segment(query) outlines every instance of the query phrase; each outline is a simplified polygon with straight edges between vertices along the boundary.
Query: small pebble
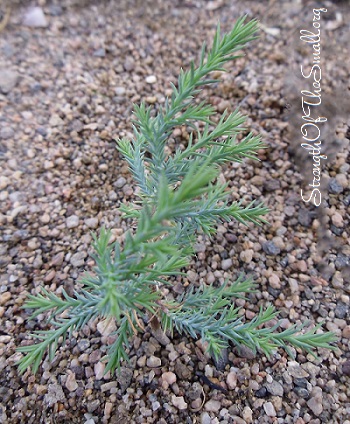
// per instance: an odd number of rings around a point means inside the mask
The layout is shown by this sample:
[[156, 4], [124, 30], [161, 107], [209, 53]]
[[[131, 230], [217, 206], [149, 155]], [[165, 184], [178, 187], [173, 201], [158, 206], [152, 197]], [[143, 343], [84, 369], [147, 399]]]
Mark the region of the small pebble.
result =
[[48, 26], [48, 23], [41, 7], [30, 7], [26, 12], [23, 19], [23, 25], [30, 27], [39, 28], [44, 28]]
[[11, 69], [0, 69], [0, 90], [3, 94], [7, 94], [11, 92], [15, 86], [16, 86], [19, 79], [19, 76], [17, 72]]
[[184, 410], [187, 409], [188, 406], [184, 399], [183, 395], [178, 397], [174, 395], [172, 397], [172, 403], [176, 408], [180, 410]]
[[343, 187], [338, 181], [336, 178], [331, 178], [329, 181], [328, 185], [328, 189], [329, 193], [334, 194], [339, 194], [343, 192]]
[[88, 228], [95, 229], [98, 227], [99, 222], [98, 218], [94, 217], [93, 218], [89, 218], [85, 220], [85, 224], [86, 224]]
[[227, 258], [229, 259], [222, 260], [221, 265], [222, 270], [226, 271], [227, 270], [231, 268], [233, 263], [231, 258]]
[[151, 84], [157, 83], [156, 82], [157, 80], [156, 76], [152, 75], [151, 75], [147, 77], [146, 78], [146, 83]]
[[263, 406], [264, 409], [266, 414], [271, 417], [275, 417], [276, 415], [276, 411], [274, 405], [270, 402], [265, 402]]
[[6, 140], [12, 138], [14, 136], [14, 132], [12, 128], [8, 127], [3, 127], [0, 131], [0, 138], [4, 140]]
[[175, 373], [171, 372], [166, 372], [162, 374], [162, 378], [163, 384], [164, 382], [167, 387], [164, 388], [166, 388], [174, 383], [175, 383], [177, 378]]
[[263, 247], [263, 249], [267, 255], [271, 255], [274, 256], [279, 254], [280, 253], [280, 249], [279, 247], [275, 245], [275, 243], [271, 241], [268, 241], [264, 243], [262, 247]]
[[303, 399], [308, 399], [309, 397], [309, 393], [307, 389], [305, 388], [296, 386], [294, 389], [294, 391], [297, 395], [299, 397]]
[[75, 228], [79, 226], [79, 217], [75, 215], [72, 215], [66, 219], [66, 227], [70, 229]]
[[115, 183], [114, 184], [115, 187], [117, 188], [121, 188], [126, 184], [127, 180], [123, 177], [119, 177]]
[[71, 263], [73, 267], [79, 267], [83, 266], [85, 262], [85, 258], [87, 257], [87, 253], [83, 251], [82, 252], [78, 252], [71, 256], [70, 263]]
[[269, 278], [269, 283], [272, 288], [279, 289], [281, 288], [280, 278], [275, 274], [272, 274]]
[[271, 383], [266, 383], [265, 387], [266, 387], [268, 391], [271, 395], [276, 396], [283, 397], [284, 391], [282, 384], [276, 381], [272, 381]]
[[10, 300], [12, 296], [10, 292], [4, 292], [6, 293], [0, 294], [0, 305], [4, 305]]
[[70, 374], [69, 372], [66, 382], [66, 388], [71, 392], [75, 391], [78, 387], [78, 383], [77, 385], [75, 374], [71, 372]]
[[316, 396], [308, 400], [307, 403], [308, 406], [316, 416], [320, 416], [323, 411], [322, 397]]
[[311, 225], [312, 220], [312, 216], [310, 212], [307, 210], [303, 208], [300, 208], [298, 214], [298, 221], [302, 226], [306, 227], [310, 227]]
[[101, 362], [99, 362], [94, 365], [94, 369], [96, 380], [101, 380], [104, 376], [105, 364]]
[[115, 94], [118, 96], [122, 96], [126, 93], [126, 89], [123, 87], [116, 87], [115, 90]]
[[152, 355], [148, 358], [147, 359], [147, 366], [151, 368], [156, 368], [161, 366], [161, 359]]
[[226, 382], [229, 389], [232, 390], [237, 386], [237, 374], [234, 372], [229, 372], [228, 376], [227, 374]]
[[210, 399], [208, 402], [205, 403], [204, 408], [206, 411], [211, 412], [217, 413], [220, 409], [221, 408], [221, 404], [219, 401]]
[[248, 250], [243, 250], [240, 254], [240, 258], [243, 262], [248, 263], [250, 263], [252, 261], [254, 253], [254, 250], [250, 249], [246, 249]]
[[212, 423], [210, 415], [206, 412], [203, 412], [201, 415], [201, 424], [210, 424]]
[[350, 360], [347, 360], [347, 361], [343, 363], [342, 367], [342, 371], [346, 376], [350, 376]]

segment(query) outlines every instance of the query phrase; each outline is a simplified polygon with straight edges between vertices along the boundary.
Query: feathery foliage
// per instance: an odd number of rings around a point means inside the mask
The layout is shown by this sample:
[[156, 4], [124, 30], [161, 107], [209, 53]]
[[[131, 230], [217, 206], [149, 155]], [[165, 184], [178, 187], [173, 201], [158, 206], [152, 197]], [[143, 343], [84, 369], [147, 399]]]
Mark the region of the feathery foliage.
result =
[[[114, 334], [115, 342], [107, 347], [107, 370], [114, 371], [128, 356], [127, 352], [132, 335], [144, 330], [144, 325], [150, 322], [152, 317], [157, 316], [166, 332], [176, 330], [195, 338], [200, 337], [208, 343], [208, 350], [216, 359], [230, 341], [238, 346], [245, 345], [255, 351], [260, 350], [269, 356], [274, 349], [281, 347], [288, 350], [288, 345], [311, 352], [315, 347], [329, 347], [334, 338], [332, 334], [319, 332], [319, 327], [300, 335], [302, 327], [294, 326], [280, 332], [276, 331], [278, 326], [270, 328], [263, 325], [277, 316], [271, 305], [261, 311], [249, 322], [244, 320], [232, 299], [256, 290], [252, 280], [241, 277], [236, 281], [219, 287], [203, 286], [196, 290], [192, 287], [177, 299], [164, 295], [163, 286], [171, 284], [169, 276], [180, 275], [194, 253], [196, 234], [200, 231], [211, 237], [218, 223], [235, 219], [244, 224], [253, 223], [259, 225], [266, 222], [263, 217], [269, 211], [263, 205], [253, 202], [245, 206], [239, 202], [230, 203], [227, 185], [222, 185], [218, 180], [220, 166], [231, 161], [241, 162], [245, 158], [257, 160], [257, 151], [263, 147], [260, 137], [250, 133], [238, 143], [236, 136], [243, 131], [244, 118], [238, 110], [223, 114], [217, 123], [212, 121], [213, 107], [204, 103], [195, 103], [194, 96], [199, 93], [201, 87], [218, 81], [208, 78], [211, 72], [224, 70], [225, 63], [239, 57], [236, 53], [256, 38], [257, 20], [246, 23], [245, 17], [238, 19], [232, 31], [222, 36], [218, 27], [210, 51], [203, 45], [198, 68], [192, 62], [189, 71], [181, 70], [177, 85], [172, 85], [172, 95], [154, 117], [144, 102], [134, 108], [134, 140], [119, 139], [117, 147], [124, 157], [140, 190], [138, 203], [122, 207], [125, 217], [133, 218], [137, 223], [135, 231], [128, 230], [122, 245], [117, 242], [110, 243], [111, 233], [103, 228], [93, 242], [95, 266], [94, 272], [81, 279], [81, 287], [71, 297], [63, 289], [60, 297], [42, 288], [40, 294], [30, 295], [24, 307], [33, 310], [32, 319], [47, 313], [50, 329], [36, 332], [31, 336], [39, 341], [35, 344], [18, 347], [18, 351], [25, 354], [19, 362], [19, 369], [22, 373], [30, 366], [35, 373], [47, 351], [52, 361], [59, 344], [65, 341], [66, 337], [96, 318], [116, 320], [118, 327]], [[174, 129], [184, 125], [193, 129], [185, 149], [178, 148], [170, 155], [166, 153], [166, 144]], [[199, 129], [198, 122], [202, 122], [203, 130]]]

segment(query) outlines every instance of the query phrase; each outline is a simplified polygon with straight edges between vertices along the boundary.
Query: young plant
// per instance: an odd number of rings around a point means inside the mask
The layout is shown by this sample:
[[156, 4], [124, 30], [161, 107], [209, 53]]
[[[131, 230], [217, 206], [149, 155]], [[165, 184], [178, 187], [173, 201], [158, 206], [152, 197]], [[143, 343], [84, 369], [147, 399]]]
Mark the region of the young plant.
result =
[[[177, 86], [172, 85], [173, 93], [153, 117], [151, 109], [143, 104], [135, 106], [134, 137], [132, 142], [124, 139], [117, 141], [117, 147], [128, 163], [132, 174], [139, 188], [139, 199], [134, 205], [122, 207], [126, 217], [135, 219], [136, 228], [127, 232], [123, 243], [110, 243], [111, 233], [102, 227], [99, 237], [94, 237], [94, 258], [96, 262], [94, 273], [83, 278], [73, 297], [62, 290], [62, 298], [42, 288], [40, 294], [30, 295], [24, 307], [34, 310], [31, 319], [48, 312], [51, 329], [36, 332], [32, 335], [39, 343], [19, 347], [18, 351], [25, 354], [19, 362], [19, 371], [24, 372], [29, 366], [36, 373], [46, 351], [52, 361], [59, 344], [74, 331], [78, 331], [90, 321], [96, 319], [114, 319], [118, 326], [114, 343], [108, 346], [106, 372], [118, 368], [122, 360], [128, 360], [127, 352], [131, 337], [144, 329], [144, 324], [156, 325], [160, 323], [165, 331], [172, 333], [174, 329], [195, 338], [200, 337], [207, 343], [209, 353], [217, 360], [230, 341], [238, 346], [245, 345], [254, 351], [259, 350], [269, 356], [277, 347], [283, 347], [292, 355], [288, 345], [311, 352], [313, 348], [322, 347], [334, 348], [329, 344], [335, 339], [331, 333], [318, 333], [319, 326], [301, 335], [302, 326], [293, 326], [281, 332], [276, 331], [278, 324], [271, 328], [262, 326], [277, 316], [272, 306], [262, 309], [250, 322], [244, 321], [239, 308], [234, 306], [233, 299], [253, 291], [255, 287], [251, 279], [240, 277], [237, 281], [217, 287], [213, 285], [190, 288], [178, 298], [163, 288], [171, 285], [170, 276], [183, 275], [182, 269], [187, 266], [193, 253], [197, 232], [201, 231], [208, 236], [214, 236], [217, 223], [234, 219], [244, 224], [251, 222], [259, 225], [266, 222], [262, 217], [269, 211], [261, 204], [251, 203], [245, 206], [237, 202], [230, 203], [228, 187], [218, 181], [220, 165], [233, 161], [241, 162], [243, 158], [257, 159], [257, 151], [263, 147], [260, 137], [250, 133], [239, 142], [236, 137], [243, 129], [244, 118], [237, 109], [232, 113], [224, 113], [217, 124], [211, 120], [215, 108], [202, 102], [195, 103], [194, 98], [202, 86], [218, 82], [208, 77], [214, 71], [222, 71], [225, 63], [241, 56], [235, 53], [255, 38], [258, 25], [256, 19], [246, 23], [243, 16], [236, 23], [232, 31], [222, 36], [218, 27], [210, 51], [203, 45], [198, 68], [192, 63], [187, 73], [181, 70]], [[186, 125], [193, 128], [186, 148], [176, 148], [173, 154], [167, 154], [166, 144], [175, 128]], [[203, 124], [200, 131], [196, 125], [200, 120]]]

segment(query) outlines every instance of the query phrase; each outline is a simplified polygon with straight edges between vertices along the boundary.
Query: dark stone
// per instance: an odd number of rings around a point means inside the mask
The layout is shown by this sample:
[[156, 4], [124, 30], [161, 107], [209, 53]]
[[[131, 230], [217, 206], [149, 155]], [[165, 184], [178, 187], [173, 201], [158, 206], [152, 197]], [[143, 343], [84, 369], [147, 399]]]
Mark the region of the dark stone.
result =
[[202, 395], [203, 391], [203, 389], [202, 385], [198, 382], [194, 382], [190, 388], [186, 391], [186, 394], [189, 399], [194, 400], [198, 398]]
[[311, 213], [307, 209], [301, 208], [300, 207], [298, 214], [298, 221], [301, 225], [305, 227], [309, 227], [311, 224], [313, 218]]
[[78, 348], [80, 351], [81, 352], [85, 352], [90, 346], [90, 341], [86, 339], [84, 339], [80, 340], [77, 344]]
[[339, 194], [343, 192], [343, 188], [341, 184], [335, 179], [337, 178], [332, 178], [329, 180], [328, 189], [329, 193], [334, 194]]
[[244, 358], [249, 359], [253, 359], [256, 357], [256, 353], [251, 349], [248, 347], [244, 345], [240, 345], [238, 348], [239, 355]]
[[186, 380], [187, 380], [192, 376], [192, 372], [189, 367], [188, 367], [180, 361], [179, 361], [175, 363], [175, 365], [174, 370], [179, 379]]
[[342, 270], [346, 268], [346, 267], [350, 265], [350, 262], [349, 257], [341, 253], [337, 255], [335, 262], [335, 266], [337, 270]]
[[306, 286], [304, 289], [304, 293], [306, 298], [309, 299], [315, 299], [315, 295], [314, 293], [310, 288]]
[[341, 226], [341, 228], [334, 226], [336, 225], [331, 224], [330, 228], [333, 234], [338, 235], [336, 236], [341, 236], [343, 232], [343, 228]]
[[116, 379], [119, 383], [122, 394], [124, 394], [125, 393], [127, 388], [131, 386], [130, 385], [133, 375], [133, 369], [125, 367], [121, 367], [119, 371], [116, 372]]
[[307, 389], [302, 387], [296, 386], [294, 389], [294, 391], [300, 398], [307, 399], [309, 398], [309, 393]]
[[33, 83], [30, 87], [31, 93], [34, 94], [39, 92], [42, 91], [43, 88], [41, 84], [37, 82]]
[[325, 308], [321, 307], [317, 310], [317, 311], [319, 315], [323, 318], [326, 318], [328, 316], [328, 312]]
[[225, 236], [226, 240], [231, 243], [236, 243], [237, 241], [237, 236], [231, 233], [226, 233]]
[[307, 386], [308, 380], [307, 382], [306, 378], [296, 378], [293, 380], [295, 385], [299, 387], [306, 388]]
[[59, 59], [53, 62], [53, 66], [54, 66], [59, 69], [63, 68], [65, 66], [65, 62], [61, 59]]
[[85, 392], [84, 388], [80, 386], [76, 389], [75, 394], [75, 396], [78, 397], [83, 397]]
[[48, 7], [48, 11], [51, 16], [61, 16], [63, 12], [63, 10], [61, 6], [57, 5], [51, 5]]
[[20, 241], [20, 240], [24, 240], [28, 238], [29, 236], [29, 232], [26, 230], [17, 230], [12, 234], [11, 241], [15, 243], [16, 243]]
[[279, 189], [280, 187], [280, 181], [276, 179], [272, 179], [270, 180], [266, 180], [264, 183], [264, 187], [267, 192], [272, 192]]
[[84, 368], [81, 366], [75, 366], [71, 368], [72, 372], [75, 374], [76, 380], [82, 380], [84, 377]]
[[335, 310], [335, 316], [338, 318], [343, 319], [349, 315], [349, 305], [345, 304], [345, 303], [340, 301], [340, 302], [337, 303]]
[[276, 300], [280, 294], [281, 290], [277, 289], [275, 289], [269, 286], [267, 290], [269, 294], [275, 298]]
[[40, 136], [46, 137], [47, 135], [47, 129], [43, 127], [38, 127], [36, 130], [38, 134], [42, 135]]
[[350, 206], [350, 194], [346, 196], [343, 200], [344, 205], [346, 206]]
[[220, 256], [222, 260], [228, 259], [229, 256], [227, 251], [225, 250], [221, 252], [220, 251]]
[[287, 267], [289, 263], [288, 258], [286, 255], [280, 262], [281, 266], [285, 268], [286, 267]]
[[259, 398], [264, 398], [268, 396], [268, 392], [265, 386], [262, 387], [255, 392], [255, 396]]
[[280, 253], [280, 249], [279, 247], [275, 245], [273, 241], [268, 241], [262, 245], [263, 249], [267, 255], [277, 255]]
[[222, 349], [221, 352], [221, 356], [220, 356], [217, 361], [214, 356], [213, 359], [217, 370], [222, 371], [223, 371], [228, 363], [228, 350], [226, 349]]

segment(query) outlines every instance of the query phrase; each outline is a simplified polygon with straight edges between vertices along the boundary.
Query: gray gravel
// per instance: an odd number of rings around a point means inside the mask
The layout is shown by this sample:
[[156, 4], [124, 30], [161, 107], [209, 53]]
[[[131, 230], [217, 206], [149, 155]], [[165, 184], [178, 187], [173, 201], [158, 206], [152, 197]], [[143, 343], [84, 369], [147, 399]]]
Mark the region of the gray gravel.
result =
[[[326, 99], [334, 101], [328, 108], [338, 120], [331, 137], [324, 139], [325, 149], [333, 150], [323, 168], [324, 204], [316, 210], [299, 199], [305, 167], [298, 157], [299, 135], [291, 117], [287, 122], [285, 106], [292, 69], [306, 59], [295, 32], [309, 21], [311, 6], [301, 11], [300, 1], [276, 2], [213, 0], [184, 0], [58, 1], [37, 0], [32, 10], [12, 6], [10, 18], [0, 37], [0, 169], [0, 423], [205, 423], [294, 423], [299, 424], [350, 423], [350, 369], [349, 170], [349, 121], [340, 97], [334, 98], [331, 93], [348, 91], [348, 69], [349, 9], [341, 3], [325, 3], [327, 28], [322, 44], [326, 63], [323, 76]], [[262, 135], [268, 148], [258, 153], [261, 161], [224, 167], [219, 178], [229, 185], [231, 200], [263, 200], [270, 209], [269, 226], [247, 228], [234, 221], [220, 226], [212, 243], [199, 236], [197, 253], [183, 283], [174, 286], [174, 294], [182, 292], [186, 284], [219, 283], [236, 278], [241, 271], [255, 277], [260, 291], [236, 302], [250, 320], [263, 304], [273, 303], [279, 310], [283, 328], [308, 320], [313, 324], [324, 321], [326, 328], [338, 334], [338, 351], [319, 350], [317, 359], [298, 351], [295, 362], [281, 350], [269, 359], [245, 349], [230, 348], [222, 370], [209, 358], [201, 341], [152, 333], [148, 328], [132, 340], [129, 364], [123, 364], [121, 375], [104, 374], [105, 365], [102, 361], [115, 322], [93, 322], [71, 337], [66, 347], [59, 349], [53, 363], [45, 361], [36, 376], [28, 372], [19, 377], [15, 364], [21, 355], [14, 348], [29, 342], [28, 333], [46, 326], [45, 316], [27, 322], [28, 313], [20, 308], [28, 293], [36, 291], [41, 284], [55, 293], [74, 292], [83, 269], [91, 269], [94, 263], [88, 256], [92, 239], [90, 232], [104, 225], [111, 228], [114, 239], [121, 238], [128, 225], [120, 219], [119, 206], [135, 198], [135, 188], [127, 168], [115, 148], [114, 138], [132, 136], [131, 105], [143, 100], [158, 107], [169, 93], [169, 82], [175, 82], [180, 67], [186, 67], [191, 59], [196, 59], [203, 40], [211, 41], [218, 19], [226, 31], [242, 13], [259, 18], [263, 26], [260, 40], [251, 45], [214, 87], [204, 89], [201, 96], [221, 111], [239, 106], [248, 115], [247, 127]], [[183, 144], [189, 136], [186, 128], [173, 131], [172, 143]]]

